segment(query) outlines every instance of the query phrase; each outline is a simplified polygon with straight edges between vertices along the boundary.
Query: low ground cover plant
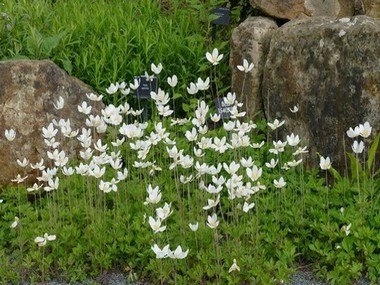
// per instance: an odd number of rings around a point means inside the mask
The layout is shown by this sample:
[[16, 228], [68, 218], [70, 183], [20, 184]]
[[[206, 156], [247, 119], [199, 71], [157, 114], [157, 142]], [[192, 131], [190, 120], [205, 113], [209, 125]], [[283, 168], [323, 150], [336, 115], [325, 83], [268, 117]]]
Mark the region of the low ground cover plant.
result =
[[[343, 177], [337, 173], [328, 157], [320, 156], [320, 169], [306, 170], [302, 165], [308, 154], [307, 147], [294, 129], [281, 138], [278, 131], [287, 124], [278, 117], [268, 122], [247, 118], [234, 93], [216, 93], [229, 107], [229, 118], [222, 120], [215, 107], [206, 103], [207, 93], [216, 78], [200, 78], [195, 82], [184, 84], [188, 93], [199, 98], [189, 108], [189, 117], [178, 118], [173, 107], [176, 86], [181, 83], [177, 76], [164, 77], [162, 64], [151, 64], [151, 73], [160, 79], [160, 88], [150, 93], [149, 121], [142, 121], [143, 111], [128, 104], [138, 90], [139, 80], [112, 84], [105, 90], [109, 96], [119, 92], [128, 99], [120, 105], [107, 104], [99, 114], [93, 112], [92, 106], [102, 100], [102, 95], [87, 94], [87, 100], [77, 107], [84, 117], [84, 128], [76, 130], [71, 127], [69, 117], [50, 122], [41, 131], [47, 150], [47, 159], [36, 162], [18, 153], [19, 175], [0, 194], [0, 212], [4, 218], [0, 221], [0, 281], [4, 284], [24, 281], [41, 282], [57, 277], [70, 282], [98, 276], [107, 271], [118, 270], [127, 274], [129, 281], [146, 279], [155, 284], [284, 284], [297, 269], [308, 266], [333, 284], [349, 284], [364, 274], [374, 283], [379, 281], [380, 267], [379, 170], [374, 162], [380, 136], [373, 133], [369, 123], [358, 122], [358, 126], [348, 129], [347, 134], [352, 140], [351, 175]], [[216, 69], [224, 56], [215, 48], [202, 58]], [[38, 173], [36, 183], [32, 187], [25, 184], [27, 168], [33, 168]], [[10, 145], [17, 138], [17, 130], [8, 129], [4, 135]], [[250, 72], [254, 66], [245, 61], [239, 68], [242, 72]], [[77, 154], [69, 153], [71, 143], [77, 143], [81, 148]], [[66, 102], [58, 97], [55, 108], [61, 109]], [[375, 138], [371, 146], [366, 141], [369, 136]]]

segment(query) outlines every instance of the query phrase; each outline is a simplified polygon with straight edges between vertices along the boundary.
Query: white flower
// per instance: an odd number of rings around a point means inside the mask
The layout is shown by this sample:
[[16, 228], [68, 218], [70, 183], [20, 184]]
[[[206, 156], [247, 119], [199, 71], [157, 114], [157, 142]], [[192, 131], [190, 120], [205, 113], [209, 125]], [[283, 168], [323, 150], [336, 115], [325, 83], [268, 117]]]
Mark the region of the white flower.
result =
[[92, 93], [87, 94], [86, 92], [86, 96], [89, 100], [94, 101], [101, 101], [103, 97], [103, 95], [101, 95], [97, 96], [96, 94]]
[[275, 130], [280, 127], [285, 123], [285, 121], [281, 121], [281, 122], [277, 119], [275, 119], [273, 123], [269, 123], [268, 121], [267, 125], [273, 130]]
[[157, 75], [161, 72], [163, 67], [161, 63], [160, 62], [157, 66], [153, 63], [152, 62], [151, 67], [152, 72], [156, 74]]
[[153, 217], [150, 216], [149, 219], [149, 223], [151, 227], [155, 234], [156, 233], [157, 233], [165, 231], [166, 227], [167, 226], [162, 226], [161, 228], [161, 219], [159, 218], [158, 217], [156, 221]]
[[11, 225], [10, 227], [12, 228], [16, 228], [18, 226], [19, 222], [19, 218], [16, 216], [14, 219], [14, 221]]
[[140, 84], [140, 80], [136, 78], [134, 79], [134, 83], [130, 83], [130, 87], [133, 91], [134, 90], [138, 89]]
[[359, 126], [356, 126], [353, 130], [350, 126], [349, 131], [348, 129], [346, 133], [348, 137], [352, 138], [356, 137], [360, 135], [360, 130]]
[[11, 179], [11, 181], [19, 184], [25, 181], [28, 176], [23, 177], [22, 178], [20, 174], [17, 174], [16, 178], [15, 179]]
[[244, 202], [243, 207], [243, 211], [247, 213], [247, 212], [255, 206], [255, 203], [251, 203], [249, 204], [246, 202]]
[[212, 52], [212, 53], [207, 52], [206, 55], [207, 60], [214, 65], [220, 64], [219, 63], [222, 59], [223, 58], [223, 54], [220, 54], [219, 56], [219, 52], [217, 48], [214, 48]]
[[295, 156], [301, 154], [308, 153], [307, 146], [303, 147], [302, 149], [302, 147], [298, 147], [298, 149], [291, 155]]
[[289, 110], [293, 113], [297, 113], [299, 110], [299, 105], [298, 104], [294, 106], [293, 105], [293, 109], [289, 108]]
[[196, 86], [198, 90], [203, 91], [208, 89], [209, 87], [210, 79], [208, 76], [204, 82], [201, 78], [198, 78], [197, 81]]
[[49, 179], [48, 181], [48, 185], [44, 187], [44, 190], [47, 192], [49, 192], [53, 190], [57, 190], [59, 186], [59, 179], [57, 176], [54, 181], [53, 178]]
[[160, 208], [162, 207], [156, 209], [156, 214], [159, 219], [161, 219], [161, 221], [169, 217], [173, 212], [170, 208], [171, 206], [171, 204], [169, 204], [165, 202], [165, 203], [164, 207]]
[[151, 247], [151, 248], [156, 255], [157, 260], [158, 259], [162, 259], [168, 257], [169, 251], [169, 245], [167, 245], [161, 250], [158, 246], [157, 244], [153, 244], [155, 245]]
[[17, 164], [21, 167], [25, 168], [29, 163], [29, 160], [28, 160], [25, 158], [21, 161], [17, 159]]
[[48, 235], [46, 232], [43, 237], [36, 237], [34, 240], [35, 244], [36, 242], [38, 246], [41, 247], [46, 245], [47, 241], [51, 241], [56, 240], [56, 235]]
[[194, 224], [189, 223], [189, 226], [192, 231], [195, 232], [198, 230], [199, 224], [198, 222]]
[[213, 121], [214, 123], [218, 123], [216, 122], [220, 121], [221, 117], [221, 115], [216, 113], [210, 116], [211, 121]]
[[111, 95], [112, 94], [116, 93], [118, 90], [118, 83], [114, 84], [112, 82], [108, 88], [106, 88], [106, 92]]
[[144, 201], [144, 205], [151, 204], [158, 204], [161, 199], [162, 194], [161, 193], [158, 186], [157, 186], [154, 188], [153, 189], [151, 184], [149, 184], [147, 189], [148, 195], [145, 202]]
[[85, 101], [83, 101], [82, 104], [77, 106], [77, 108], [79, 112], [87, 115], [91, 113], [92, 107], [92, 106], [87, 105], [87, 102]]
[[297, 146], [299, 144], [300, 140], [299, 136], [298, 135], [294, 135], [293, 133], [289, 136], [288, 134], [287, 137], [287, 141], [290, 146]]
[[301, 159], [297, 160], [298, 161], [294, 160], [290, 161], [286, 164], [290, 167], [295, 167], [301, 163], [302, 163], [303, 160]]
[[366, 138], [370, 136], [372, 129], [372, 128], [369, 123], [370, 122], [365, 122], [363, 126], [363, 124], [359, 124], [359, 128], [360, 136], [363, 136], [361, 137]]
[[74, 169], [71, 167], [66, 168], [65, 165], [62, 169], [62, 173], [66, 176], [70, 176], [74, 174]]
[[231, 267], [230, 267], [228, 272], [230, 273], [234, 271], [240, 271], [240, 268], [237, 264], [236, 259], [233, 259], [233, 263]]
[[168, 77], [167, 80], [168, 84], [172, 87], [174, 88], [177, 84], [178, 83], [178, 79], [176, 75], [171, 76], [173, 77]]
[[55, 129], [53, 123], [50, 123], [47, 128], [42, 127], [42, 134], [44, 138], [49, 139], [54, 138], [58, 131], [58, 129]]
[[363, 152], [364, 148], [364, 142], [362, 141], [361, 140], [359, 144], [358, 141], [355, 140], [352, 146], [352, 149], [354, 153], [358, 154]]
[[182, 248], [180, 245], [174, 250], [176, 251], [169, 251], [169, 254], [168, 254], [170, 258], [175, 259], [183, 259], [188, 255], [189, 249], [188, 250], [184, 252], [183, 253]]
[[268, 163], [267, 161], [265, 164], [266, 167], [271, 168], [275, 168], [279, 160], [278, 159], [276, 160], [272, 158], [270, 162]]
[[41, 185], [36, 184], [38, 183], [34, 183], [32, 187], [28, 187], [27, 190], [27, 192], [32, 192], [37, 191], [43, 186]]
[[219, 223], [219, 221], [217, 219], [217, 215], [214, 213], [212, 216], [208, 215], [207, 221], [207, 225], [212, 229], [214, 229], [218, 227]]
[[230, 165], [225, 164], [227, 163], [223, 163], [223, 167], [228, 174], [232, 175], [236, 173], [239, 169], [240, 168], [240, 164], [239, 163], [235, 163], [235, 161], [233, 161], [230, 164]]
[[208, 199], [208, 205], [203, 207], [204, 210], [207, 210], [217, 206], [219, 204], [220, 200], [220, 195], [218, 195], [216, 200], [210, 199]]
[[5, 132], [5, 136], [8, 141], [13, 141], [15, 139], [16, 133], [13, 129], [6, 129]]
[[274, 186], [277, 188], [283, 188], [286, 184], [286, 183], [283, 177], [280, 177], [278, 181], [275, 179], [274, 180]]
[[246, 168], [246, 173], [249, 178], [254, 182], [258, 180], [261, 177], [262, 173], [262, 168], [259, 168], [255, 165], [254, 164], [252, 168]]
[[343, 224], [342, 229], [345, 233], [347, 237], [350, 233], [351, 223], [348, 225], [344, 225]]
[[254, 161], [253, 162], [252, 157], [250, 157], [247, 159], [246, 159], [242, 157], [240, 160], [241, 165], [246, 168], [249, 167], [251, 167], [253, 165]]
[[241, 71], [247, 73], [253, 69], [254, 65], [253, 63], [249, 63], [246, 59], [243, 59], [243, 65], [238, 65], [237, 68]]
[[62, 96], [59, 96], [59, 98], [56, 103], [55, 105], [53, 102], [54, 108], [58, 110], [63, 109], [64, 105], [64, 100]]
[[328, 170], [331, 166], [331, 162], [329, 157], [324, 158], [322, 155], [320, 158], [320, 168], [323, 170]]
[[187, 90], [188, 94], [193, 95], [197, 93], [198, 91], [197, 85], [195, 83], [191, 82], [189, 87], [187, 87]]

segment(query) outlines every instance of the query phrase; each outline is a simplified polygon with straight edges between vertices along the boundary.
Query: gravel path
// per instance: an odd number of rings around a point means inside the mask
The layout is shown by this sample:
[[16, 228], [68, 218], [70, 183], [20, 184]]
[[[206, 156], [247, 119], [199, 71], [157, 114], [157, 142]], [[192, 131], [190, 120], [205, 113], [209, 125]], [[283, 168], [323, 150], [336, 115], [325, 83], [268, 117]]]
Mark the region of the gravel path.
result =
[[[122, 274], [117, 274], [113, 273], [105, 276], [101, 280], [97, 281], [89, 280], [85, 282], [79, 283], [75, 283], [72, 285], [131, 285], [151, 285], [147, 282], [140, 282], [130, 283], [126, 282], [126, 277]], [[315, 277], [312, 272], [308, 271], [301, 271], [291, 276], [290, 281], [291, 282], [285, 285], [329, 285], [329, 283], [318, 281]], [[352, 285], [370, 285], [370, 280], [362, 278], [357, 282]], [[57, 281], [52, 281], [44, 284], [45, 285], [67, 285], [66, 283], [62, 283]], [[31, 285], [27, 283], [26, 285]]]

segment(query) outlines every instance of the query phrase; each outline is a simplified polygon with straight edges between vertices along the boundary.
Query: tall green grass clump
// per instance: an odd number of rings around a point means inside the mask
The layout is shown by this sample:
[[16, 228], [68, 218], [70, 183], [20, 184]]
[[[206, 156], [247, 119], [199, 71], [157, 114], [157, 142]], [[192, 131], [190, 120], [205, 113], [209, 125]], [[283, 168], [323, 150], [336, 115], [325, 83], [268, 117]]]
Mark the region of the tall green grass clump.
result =
[[[195, 81], [194, 72], [203, 77], [210, 76], [211, 68], [203, 63], [204, 51], [210, 49], [211, 39], [211, 19], [210, 13], [216, 6], [228, 4], [228, 1], [217, 0], [205, 1], [164, 0], [160, 1], [143, 0], [139, 1], [105, 0], [96, 1], [88, 0], [79, 1], [13, 0], [2, 0], [0, 4], [0, 60], [21, 58], [38, 59], [51, 59], [71, 74], [82, 80], [100, 92], [112, 82], [119, 80], [133, 81], [133, 76], [148, 70], [152, 62], [162, 62], [165, 67], [163, 75], [177, 74], [182, 82]], [[238, 20], [238, 6], [232, 13], [231, 27], [219, 28], [217, 36], [218, 41], [213, 43], [226, 52], [232, 28]], [[109, 96], [104, 99], [109, 103], [116, 103], [121, 99], [115, 96]], [[226, 65], [220, 74], [225, 74], [224, 81], [229, 85], [228, 70]], [[187, 94], [179, 94], [186, 103]]]

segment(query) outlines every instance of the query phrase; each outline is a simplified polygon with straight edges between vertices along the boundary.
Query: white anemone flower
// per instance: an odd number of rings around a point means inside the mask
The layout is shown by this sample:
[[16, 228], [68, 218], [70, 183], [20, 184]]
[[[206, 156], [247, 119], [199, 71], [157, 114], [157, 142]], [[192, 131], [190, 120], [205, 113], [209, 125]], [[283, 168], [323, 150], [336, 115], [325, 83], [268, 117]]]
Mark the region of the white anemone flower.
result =
[[173, 88], [177, 85], [178, 81], [178, 79], [176, 75], [171, 76], [173, 77], [168, 77], [167, 80], [168, 84]]
[[221, 60], [222, 60], [223, 56], [223, 54], [219, 54], [219, 52], [217, 48], [214, 48], [212, 52], [212, 53], [207, 52], [206, 55], [207, 60], [214, 65], [218, 65]]
[[157, 185], [154, 189], [151, 184], [149, 184], [147, 189], [148, 197], [147, 196], [145, 203], [144, 201], [144, 205], [151, 204], [156, 204], [160, 202], [162, 195], [162, 194], [160, 191], [158, 186]]
[[151, 215], [149, 218], [149, 224], [152, 229], [153, 230], [155, 234], [161, 232], [165, 231], [166, 227], [167, 226], [161, 226], [161, 219], [159, 218], [158, 217], [156, 221]]
[[17, 159], [17, 163], [20, 167], [24, 168], [29, 164], [29, 160], [28, 160], [25, 158], [24, 157], [22, 161]]
[[6, 129], [5, 132], [5, 136], [8, 141], [12, 141], [14, 140], [16, 136], [16, 132], [12, 129]]
[[254, 182], [258, 180], [261, 177], [262, 173], [262, 168], [259, 168], [255, 165], [254, 164], [252, 168], [246, 168], [246, 173], [249, 178]]
[[54, 108], [58, 110], [63, 109], [64, 105], [64, 100], [62, 96], [59, 96], [59, 98], [56, 102], [56, 104], [53, 103]]
[[360, 135], [360, 130], [359, 126], [357, 126], [353, 129], [351, 126], [347, 131], [346, 133], [348, 137], [353, 138], [354, 138]]
[[168, 256], [173, 259], [183, 259], [187, 257], [189, 250], [188, 248], [185, 252], [183, 251], [181, 246], [180, 245], [173, 251], [169, 251], [169, 252]]
[[83, 101], [82, 104], [77, 106], [77, 108], [79, 112], [84, 114], [87, 115], [91, 113], [92, 107], [93, 106], [89, 106], [86, 101]]
[[279, 188], [283, 188], [286, 184], [286, 183], [283, 177], [280, 177], [279, 180], [274, 179], [274, 185], [275, 187], [281, 189]]
[[19, 174], [18, 173], [15, 179], [11, 179], [11, 181], [16, 183], [19, 184], [25, 181], [28, 177], [29, 176], [25, 176], [23, 177]]
[[52, 241], [56, 240], [56, 235], [48, 235], [46, 232], [43, 237], [36, 237], [34, 240], [35, 243], [40, 247], [45, 246], [47, 243], [47, 241]]
[[208, 215], [207, 221], [207, 225], [212, 229], [214, 229], [218, 227], [219, 223], [219, 221], [217, 219], [217, 215], [214, 213], [212, 216]]
[[12, 228], [16, 228], [18, 226], [19, 222], [19, 218], [16, 216], [14, 219], [14, 220], [10, 227]]
[[249, 204], [246, 202], [244, 202], [243, 207], [243, 211], [246, 213], [255, 206], [255, 203], [251, 203]]
[[156, 66], [153, 62], [151, 65], [151, 71], [157, 75], [160, 73], [161, 73], [163, 67], [161, 63], [160, 63]]
[[249, 63], [248, 60], [244, 59], [243, 60], [243, 65], [238, 65], [237, 68], [241, 71], [247, 73], [253, 69], [254, 68], [254, 64], [253, 63]]
[[343, 225], [342, 227], [342, 231], [344, 231], [347, 237], [350, 233], [351, 223], [347, 225]]
[[289, 136], [288, 134], [287, 137], [287, 141], [290, 146], [296, 146], [300, 143], [300, 139], [298, 135], [294, 135], [294, 133], [293, 133]]
[[331, 162], [329, 157], [324, 158], [322, 155], [320, 158], [320, 167], [322, 170], [326, 170], [330, 169], [331, 165]]
[[168, 257], [169, 251], [169, 245], [164, 246], [161, 250], [156, 243], [151, 248], [156, 255], [157, 260], [158, 259], [162, 259]]
[[370, 136], [372, 129], [372, 128], [369, 123], [370, 122], [366, 122], [363, 124], [359, 124], [360, 136], [363, 136], [361, 137], [366, 138]]
[[217, 206], [219, 204], [220, 200], [220, 195], [218, 195], [216, 199], [217, 200], [209, 199], [208, 200], [208, 205], [204, 206], [203, 209], [206, 210], [210, 209]]
[[352, 149], [354, 153], [358, 154], [363, 152], [364, 148], [364, 142], [362, 141], [361, 140], [359, 144], [358, 141], [355, 140], [352, 146]]
[[189, 226], [192, 231], [195, 232], [198, 230], [199, 224], [197, 221], [195, 224], [193, 224], [189, 223]]
[[101, 101], [103, 97], [103, 95], [97, 95], [93, 93], [86, 93], [86, 97], [90, 100], [93, 101]]
[[196, 84], [192, 82], [191, 82], [189, 87], [187, 87], [187, 90], [188, 94], [193, 95], [197, 93], [198, 92], [198, 88]]
[[117, 92], [119, 88], [119, 84], [118, 83], [114, 84], [112, 82], [108, 88], [106, 88], [106, 92], [111, 95], [112, 94], [116, 93]]
[[169, 204], [165, 202], [165, 203], [164, 207], [161, 207], [156, 209], [156, 213], [157, 217], [161, 219], [161, 221], [169, 217], [173, 212], [173, 210], [171, 210], [171, 204]]
[[203, 91], [209, 89], [210, 79], [208, 76], [204, 82], [201, 78], [198, 78], [197, 81], [196, 86], [198, 90]]
[[294, 108], [289, 108], [289, 110], [293, 113], [297, 113], [299, 110], [299, 105], [298, 104], [294, 106], [292, 107]]
[[234, 271], [240, 271], [240, 268], [237, 264], [236, 259], [233, 259], [233, 263], [229, 269], [228, 273], [229, 272], [230, 273]]
[[273, 123], [268, 122], [267, 125], [273, 130], [275, 130], [283, 125], [284, 125], [285, 121], [281, 121], [281, 122], [277, 119], [275, 119]]

